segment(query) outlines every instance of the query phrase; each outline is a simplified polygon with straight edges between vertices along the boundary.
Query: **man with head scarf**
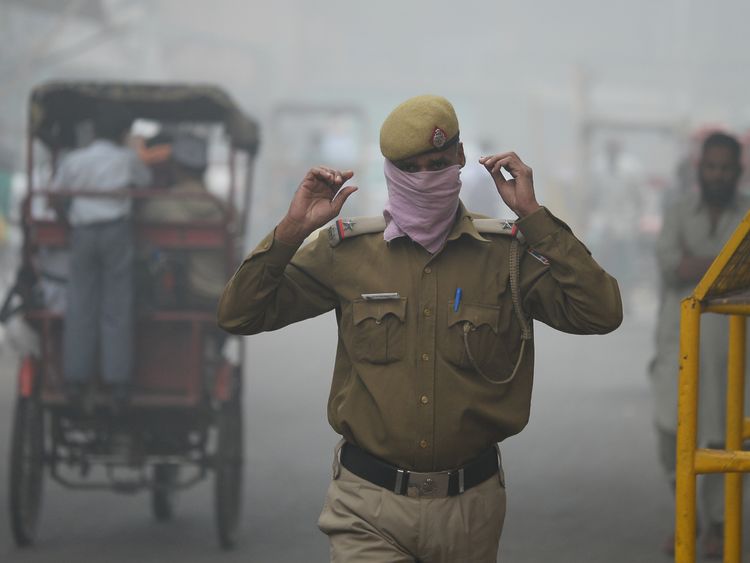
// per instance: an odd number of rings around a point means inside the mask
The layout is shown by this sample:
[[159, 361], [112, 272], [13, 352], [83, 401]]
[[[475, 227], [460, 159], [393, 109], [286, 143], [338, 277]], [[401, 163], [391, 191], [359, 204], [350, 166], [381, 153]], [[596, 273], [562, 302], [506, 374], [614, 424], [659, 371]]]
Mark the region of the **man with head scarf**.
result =
[[[194, 221], [215, 222], [220, 221], [226, 217], [218, 200], [194, 196], [208, 191], [203, 180], [208, 164], [208, 149], [206, 141], [202, 138], [194, 135], [183, 133], [177, 135], [171, 145], [169, 153], [170, 170], [167, 176], [175, 182], [168, 186], [169, 197], [154, 197], [145, 202], [139, 211], [139, 219], [148, 222], [182, 223]], [[223, 289], [226, 280], [223, 254], [219, 251], [195, 249], [186, 253], [185, 258], [186, 293], [184, 305], [201, 308], [214, 308]]]
[[[396, 561], [495, 562], [505, 513], [505, 484], [496, 443], [519, 432], [528, 421], [533, 371], [532, 318], [571, 333], [607, 333], [621, 324], [621, 303], [616, 281], [600, 268], [566, 226], [535, 201], [531, 169], [512, 151], [479, 159], [491, 176], [503, 201], [519, 216], [518, 222], [484, 219], [467, 211], [459, 200], [460, 170], [466, 162], [455, 111], [445, 98], [428, 95], [409, 99], [394, 109], [382, 125], [380, 138], [389, 197], [381, 218], [340, 219], [301, 249], [302, 240], [336, 216], [357, 187], [345, 185], [354, 174], [321, 166], [311, 169], [298, 188], [286, 216], [242, 264], [225, 289], [217, 312], [220, 325], [231, 333], [251, 334], [274, 329], [335, 309], [339, 338], [328, 409], [329, 423], [344, 438], [335, 458], [333, 478], [318, 525], [330, 538], [332, 561], [369, 562]], [[503, 167], [514, 177], [506, 181]]]

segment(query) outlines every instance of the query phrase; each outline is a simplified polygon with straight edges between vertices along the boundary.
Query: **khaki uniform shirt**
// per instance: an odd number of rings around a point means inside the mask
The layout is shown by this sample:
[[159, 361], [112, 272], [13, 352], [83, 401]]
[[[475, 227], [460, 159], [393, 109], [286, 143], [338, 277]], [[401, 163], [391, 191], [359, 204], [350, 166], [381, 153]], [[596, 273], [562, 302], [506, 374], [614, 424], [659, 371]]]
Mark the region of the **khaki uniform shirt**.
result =
[[[219, 306], [219, 324], [231, 333], [250, 334], [271, 330], [335, 309], [339, 328], [338, 345], [327, 415], [334, 430], [369, 452], [403, 468], [418, 471], [444, 470], [462, 465], [493, 444], [519, 432], [528, 423], [534, 358], [532, 342], [527, 345], [521, 368], [511, 383], [493, 386], [478, 375], [466, 354], [463, 333], [464, 322], [472, 323], [468, 341], [473, 358], [485, 374], [500, 381], [512, 372], [521, 346], [521, 329], [513, 310], [509, 280], [509, 251], [511, 239], [508, 235], [479, 233], [471, 215], [461, 206], [445, 247], [433, 256], [405, 236], [386, 243], [381, 232], [351, 237], [332, 247], [325, 233], [299, 250], [268, 235], [247, 258], [227, 285]], [[543, 208], [518, 222], [518, 227], [539, 258], [522, 251], [520, 282], [525, 313], [558, 329], [573, 333], [608, 333], [621, 323], [622, 309], [617, 283], [596, 263], [563, 223]], [[370, 301], [361, 294], [398, 292], [398, 299]], [[454, 312], [455, 289], [462, 288], [462, 301]]]
[[[677, 269], [684, 253], [700, 257], [716, 257], [750, 208], [750, 197], [738, 193], [733, 204], [724, 210], [713, 231], [708, 208], [703, 204], [699, 192], [684, 195], [666, 210], [656, 249], [657, 260], [661, 275], [661, 296], [656, 335], [656, 355], [651, 365], [650, 373], [655, 407], [655, 421], [658, 427], [667, 432], [677, 433], [677, 402], [679, 361], [680, 301], [691, 294], [697, 283], [684, 283], [677, 276]], [[728, 319], [726, 315], [704, 314], [701, 320], [699, 428], [700, 442], [704, 444], [722, 444], [725, 430], [726, 379], [728, 336]]]
[[[223, 215], [216, 202], [206, 199], [153, 198], [146, 201], [140, 209], [139, 216], [142, 220], [151, 221], [183, 222], [192, 221], [217, 221], [222, 219]], [[188, 253], [187, 261], [188, 286], [192, 295], [214, 301], [220, 296], [226, 282], [224, 258], [220, 250], [193, 250]], [[169, 188], [172, 193], [206, 192], [205, 186], [197, 180], [188, 179]]]

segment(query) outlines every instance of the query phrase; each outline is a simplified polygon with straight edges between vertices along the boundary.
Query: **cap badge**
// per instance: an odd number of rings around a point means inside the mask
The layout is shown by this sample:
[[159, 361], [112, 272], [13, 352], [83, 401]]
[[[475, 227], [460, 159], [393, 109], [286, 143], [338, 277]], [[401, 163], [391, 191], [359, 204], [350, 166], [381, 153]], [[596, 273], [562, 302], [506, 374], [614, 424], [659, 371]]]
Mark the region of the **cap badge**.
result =
[[433, 132], [431, 141], [432, 145], [436, 148], [442, 148], [448, 140], [447, 135], [444, 130], [436, 126]]

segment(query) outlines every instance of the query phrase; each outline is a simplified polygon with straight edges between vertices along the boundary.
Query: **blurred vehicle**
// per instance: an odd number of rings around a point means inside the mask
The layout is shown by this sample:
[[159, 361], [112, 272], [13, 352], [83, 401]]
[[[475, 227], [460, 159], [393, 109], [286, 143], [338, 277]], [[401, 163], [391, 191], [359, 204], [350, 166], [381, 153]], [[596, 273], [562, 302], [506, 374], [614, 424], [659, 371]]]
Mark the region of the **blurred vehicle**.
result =
[[[225, 549], [235, 545], [242, 494], [243, 452], [241, 391], [242, 353], [240, 341], [225, 341], [216, 327], [214, 308], [191, 307], [179, 298], [178, 273], [168, 268], [187, 252], [212, 250], [222, 256], [227, 278], [236, 267], [249, 214], [252, 167], [259, 143], [258, 124], [244, 114], [221, 89], [211, 86], [122, 83], [46, 83], [31, 91], [29, 111], [27, 191], [22, 210], [23, 246], [20, 272], [0, 312], [0, 322], [17, 314], [23, 317], [36, 346], [29, 346], [20, 363], [10, 459], [10, 504], [12, 533], [18, 546], [30, 545], [36, 540], [45, 474], [69, 490], [110, 490], [121, 493], [151, 492], [151, 509], [157, 521], [173, 518], [175, 494], [212, 475], [214, 480], [215, 514], [220, 545]], [[132, 397], [124, 411], [116, 413], [98, 381], [90, 385], [85, 406], [69, 404], [63, 392], [62, 345], [64, 306], [51, 303], [42, 287], [45, 282], [64, 284], [64, 272], [52, 275], [45, 271], [44, 256], [64, 254], [67, 243], [67, 228], [44, 207], [51, 193], [39, 176], [51, 177], [61, 154], [84, 144], [90, 138], [88, 123], [98, 101], [122, 104], [151, 127], [197, 133], [210, 141], [212, 159], [208, 175], [217, 181], [202, 193], [173, 193], [164, 186], [118, 193], [121, 198], [201, 198], [215, 202], [223, 212], [219, 221], [134, 222], [141, 263], [137, 270], [135, 354]], [[93, 192], [69, 191], [65, 195], [92, 196]]]

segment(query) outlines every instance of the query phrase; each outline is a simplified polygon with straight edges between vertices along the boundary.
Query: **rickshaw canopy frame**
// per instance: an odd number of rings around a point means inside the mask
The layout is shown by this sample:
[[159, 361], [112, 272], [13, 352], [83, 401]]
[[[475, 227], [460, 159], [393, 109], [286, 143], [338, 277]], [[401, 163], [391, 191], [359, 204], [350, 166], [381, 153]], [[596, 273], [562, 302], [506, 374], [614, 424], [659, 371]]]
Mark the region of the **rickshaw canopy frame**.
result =
[[140, 118], [162, 121], [216, 122], [223, 123], [233, 145], [237, 148], [247, 151], [251, 157], [257, 153], [260, 141], [259, 124], [243, 112], [226, 92], [216, 86], [203, 84], [160, 84], [141, 82], [70, 82], [52, 81], [35, 87], [30, 94], [29, 107], [29, 130], [31, 137], [39, 139], [50, 149], [70, 148], [75, 146], [75, 129], [77, 124], [93, 117], [97, 104], [101, 102], [110, 102], [124, 105]]

